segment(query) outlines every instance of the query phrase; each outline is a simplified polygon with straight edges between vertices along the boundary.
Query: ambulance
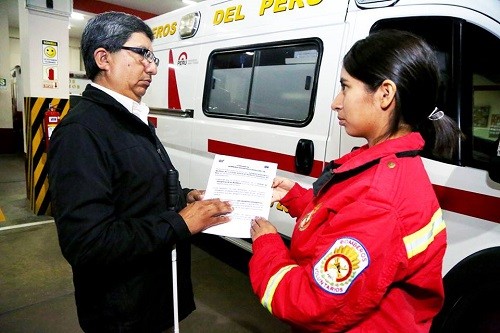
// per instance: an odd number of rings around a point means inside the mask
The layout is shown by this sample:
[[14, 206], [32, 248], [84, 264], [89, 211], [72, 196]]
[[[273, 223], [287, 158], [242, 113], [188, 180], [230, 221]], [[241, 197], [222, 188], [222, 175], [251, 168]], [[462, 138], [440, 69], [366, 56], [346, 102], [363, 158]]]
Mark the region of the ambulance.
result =
[[[498, 139], [500, 132], [500, 0], [208, 0], [147, 20], [154, 33], [153, 51], [160, 60], [158, 71], [144, 99], [151, 109], [150, 119], [157, 128], [157, 133], [180, 173], [180, 179], [184, 187], [205, 189], [214, 156], [220, 154], [278, 163], [278, 175], [290, 178], [309, 187], [320, 174], [326, 163], [364, 144], [362, 139], [349, 137], [340, 126], [330, 104], [340, 89], [339, 78], [343, 56], [356, 41], [380, 29], [407, 30], [423, 37], [434, 49], [439, 61], [442, 81], [438, 107], [457, 121], [466, 136], [457, 155], [447, 161], [424, 155], [424, 163], [439, 199], [447, 226], [448, 244], [443, 270], [446, 298], [444, 308], [433, 324], [433, 332], [482, 332], [479, 327], [500, 330], [500, 172]], [[285, 239], [291, 237], [294, 221], [278, 203], [271, 208], [270, 219]], [[250, 251], [250, 239], [226, 239]]]

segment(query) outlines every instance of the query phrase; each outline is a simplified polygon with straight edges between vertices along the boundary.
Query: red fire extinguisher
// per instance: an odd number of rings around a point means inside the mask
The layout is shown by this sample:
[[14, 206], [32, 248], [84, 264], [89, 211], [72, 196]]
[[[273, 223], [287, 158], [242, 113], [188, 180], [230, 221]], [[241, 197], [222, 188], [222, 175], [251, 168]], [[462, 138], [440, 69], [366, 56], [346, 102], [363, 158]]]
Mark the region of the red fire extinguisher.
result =
[[48, 151], [50, 140], [51, 135], [53, 131], [59, 122], [60, 120], [60, 112], [57, 111], [57, 105], [49, 105], [49, 109], [45, 112], [44, 117], [43, 127], [44, 131], [44, 138], [46, 146], [46, 152]]
[[49, 68], [48, 71], [48, 79], [50, 80], [54, 80], [55, 74], [54, 76], [55, 72], [53, 68]]

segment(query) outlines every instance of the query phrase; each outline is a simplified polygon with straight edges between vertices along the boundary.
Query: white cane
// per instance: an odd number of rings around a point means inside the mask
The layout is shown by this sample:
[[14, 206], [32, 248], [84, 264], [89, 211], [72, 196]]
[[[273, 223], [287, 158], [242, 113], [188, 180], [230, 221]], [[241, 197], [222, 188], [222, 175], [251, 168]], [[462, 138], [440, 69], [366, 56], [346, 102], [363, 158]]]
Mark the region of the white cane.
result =
[[[177, 274], [177, 257], [176, 246], [174, 243], [171, 254], [172, 266], [172, 279], [173, 297], [174, 319], [174, 333], [179, 333], [178, 307], [178, 297]], [[169, 210], [175, 211], [178, 198], [178, 174], [177, 170], [170, 169], [167, 173], [167, 190], [168, 202]]]
[[177, 258], [176, 248], [174, 244], [172, 251], [172, 273], [173, 295], [174, 317], [174, 333], [179, 333], [178, 307], [178, 298], [177, 277]]

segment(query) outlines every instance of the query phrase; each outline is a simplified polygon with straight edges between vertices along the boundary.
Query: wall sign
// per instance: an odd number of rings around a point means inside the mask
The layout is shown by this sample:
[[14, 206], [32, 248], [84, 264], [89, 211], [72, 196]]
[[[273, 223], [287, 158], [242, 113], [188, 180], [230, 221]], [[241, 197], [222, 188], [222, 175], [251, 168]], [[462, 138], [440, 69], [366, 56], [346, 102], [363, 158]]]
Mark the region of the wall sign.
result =
[[67, 17], [71, 16], [73, 1], [69, 0], [26, 0], [26, 9], [62, 16]]

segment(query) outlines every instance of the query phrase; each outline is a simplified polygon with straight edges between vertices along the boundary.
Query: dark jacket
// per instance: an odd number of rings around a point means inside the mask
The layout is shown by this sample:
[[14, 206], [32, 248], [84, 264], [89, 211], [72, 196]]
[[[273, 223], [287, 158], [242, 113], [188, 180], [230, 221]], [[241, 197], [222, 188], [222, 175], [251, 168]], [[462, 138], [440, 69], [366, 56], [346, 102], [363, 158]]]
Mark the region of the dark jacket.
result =
[[149, 127], [110, 96], [97, 88], [88, 85], [80, 101], [62, 120], [53, 133], [48, 157], [50, 190], [52, 201], [52, 209], [57, 227], [60, 246], [63, 254], [72, 267], [78, 315], [81, 327], [87, 332], [158, 332], [173, 325], [172, 274], [171, 251], [175, 243], [177, 254], [179, 319], [183, 319], [195, 309], [190, 273], [191, 248], [188, 240], [190, 233], [183, 219], [175, 212], [185, 207], [187, 190], [177, 184], [179, 201], [175, 204], [175, 211], [169, 210], [166, 189], [166, 171], [174, 168], [164, 148], [157, 137], [153, 125]]

